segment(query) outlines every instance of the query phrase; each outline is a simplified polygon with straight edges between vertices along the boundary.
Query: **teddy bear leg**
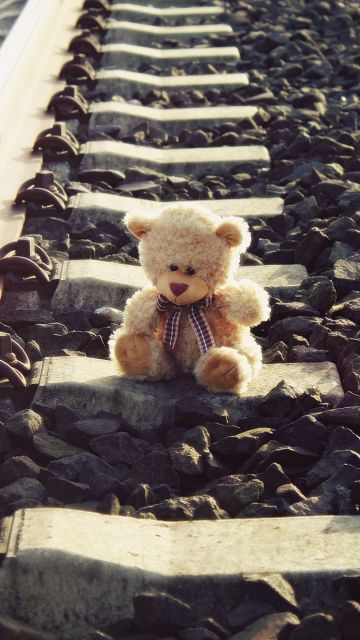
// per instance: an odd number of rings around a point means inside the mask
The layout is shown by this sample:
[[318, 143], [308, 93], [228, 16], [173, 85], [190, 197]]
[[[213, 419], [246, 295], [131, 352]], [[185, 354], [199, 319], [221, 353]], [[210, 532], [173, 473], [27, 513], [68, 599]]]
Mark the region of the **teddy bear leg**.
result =
[[245, 391], [249, 384], [253, 376], [253, 369], [247, 357], [236, 350], [228, 347], [220, 347], [211, 349], [200, 358], [195, 367], [194, 373], [197, 380], [200, 384], [209, 390], [217, 392], [240, 393]]
[[109, 343], [110, 347], [110, 355], [120, 373], [129, 378], [144, 380], [158, 381], [172, 378], [176, 373], [175, 363], [159, 342], [152, 338], [139, 334], [125, 334], [121, 330], [112, 335]]

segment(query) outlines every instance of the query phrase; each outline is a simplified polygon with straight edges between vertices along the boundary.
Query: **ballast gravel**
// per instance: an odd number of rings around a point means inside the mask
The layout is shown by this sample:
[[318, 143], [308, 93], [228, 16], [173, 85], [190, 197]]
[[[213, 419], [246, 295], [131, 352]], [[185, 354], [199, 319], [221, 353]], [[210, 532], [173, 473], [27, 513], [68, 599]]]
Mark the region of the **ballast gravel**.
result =
[[[172, 135], [145, 123], [133, 130], [108, 127], [102, 138], [167, 148], [224, 145], [265, 144], [273, 162], [267, 175], [243, 166], [225, 176], [175, 177], [138, 166], [121, 173], [114, 170], [79, 175], [74, 168], [60, 167], [69, 196], [78, 191], [114, 193], [157, 201], [275, 196], [285, 199], [285, 216], [268, 221], [252, 220], [252, 243], [243, 264], [304, 264], [310, 272], [291, 301], [274, 299], [272, 320], [257, 330], [266, 363], [334, 361], [341, 375], [346, 395], [338, 408], [328, 407], [315, 389], [299, 396], [287, 382], [274, 389], [261, 405], [260, 415], [243, 417], [238, 424], [229, 424], [224, 411], [209, 415], [198, 407], [179, 406], [177, 427], [169, 429], [164, 425], [145, 434], [128, 427], [120, 416], [98, 415], [87, 419], [66, 407], [24, 409], [19, 394], [0, 395], [0, 516], [10, 515], [17, 508], [46, 505], [96, 510], [100, 513], [151, 519], [180, 520], [360, 513], [360, 354], [359, 339], [360, 243], [359, 34], [360, 12], [356, 2], [283, 0], [279, 2], [231, 0], [231, 21], [235, 34], [217, 43], [239, 46], [242, 58], [236, 70], [249, 73], [250, 84], [234, 90], [215, 89], [170, 93], [156, 90], [136, 92], [131, 98], [137, 104], [159, 108], [252, 104], [262, 108], [261, 120], [190, 129]], [[74, 629], [74, 638], [216, 640], [224, 638], [235, 640], [308, 640], [358, 640], [360, 621], [360, 578], [345, 576], [334, 585], [333, 598], [328, 597], [321, 610], [298, 609], [290, 595], [294, 588], [286, 581], [265, 586], [254, 579], [222, 620], [192, 618], [191, 602], [162, 593], [139, 593], [134, 600], [134, 616], [103, 629]], [[14, 312], [0, 327], [16, 336], [39, 363], [45, 355], [74, 354], [106, 357], [108, 336], [121, 321], [121, 310], [108, 309], [73, 314], [63, 318], [47, 315], [46, 301], [41, 300], [44, 321]], [[51, 215], [29, 205], [26, 232], [34, 235], [56, 260], [94, 258], [138, 265], [137, 245], [116, 225], [89, 220], [79, 228], [53, 210]], [[4, 636], [51, 640], [54, 636], [0, 617], [0, 629]], [[86, 98], [97, 100], [110, 98], [82, 86]], [[83, 124], [69, 123], [82, 142], [87, 131]], [[194, 63], [179, 71], [199, 73], [199, 66]], [[52, 157], [45, 158], [48, 169], [59, 167]], [[149, 65], [141, 70], [160, 72]], [[216, 65], [205, 72], [217, 73]], [[121, 95], [109, 97], [122, 102]]]

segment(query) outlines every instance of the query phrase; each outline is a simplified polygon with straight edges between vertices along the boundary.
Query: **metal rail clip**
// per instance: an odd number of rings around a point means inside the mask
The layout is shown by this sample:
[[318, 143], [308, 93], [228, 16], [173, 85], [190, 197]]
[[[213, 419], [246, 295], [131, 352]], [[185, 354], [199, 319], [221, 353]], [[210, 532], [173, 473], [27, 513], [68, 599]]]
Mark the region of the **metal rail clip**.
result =
[[79, 143], [75, 136], [68, 130], [67, 130], [64, 122], [55, 122], [52, 127], [41, 132], [38, 136], [33, 147], [34, 152], [35, 151], [41, 150], [49, 152], [54, 157], [64, 156], [77, 157], [79, 150]]
[[83, 28], [102, 33], [106, 30], [106, 23], [102, 15], [98, 14], [98, 15], [88, 12], [82, 14], [79, 18], [76, 24], [76, 28]]
[[95, 70], [91, 64], [83, 53], [75, 53], [72, 60], [66, 62], [62, 67], [58, 78], [62, 79], [69, 80], [74, 83], [78, 82], [91, 81], [95, 79]]
[[84, 29], [81, 34], [74, 37], [71, 42], [69, 46], [69, 51], [76, 53], [82, 53], [86, 55], [94, 56], [98, 56], [100, 54], [101, 50], [100, 44], [96, 36], [91, 33], [90, 29]]
[[27, 382], [24, 373], [28, 373], [30, 371], [31, 365], [29, 358], [24, 350], [16, 341], [11, 338], [10, 334], [4, 332], [0, 332], [0, 377], [8, 379], [12, 385], [18, 388], [23, 388], [27, 386]]
[[39, 245], [35, 244], [34, 238], [24, 236], [18, 240], [4, 245], [0, 250], [0, 275], [9, 272], [14, 272], [29, 276], [33, 276], [37, 278], [41, 284], [49, 284], [50, 274], [53, 268], [52, 262], [47, 254]]
[[111, 8], [108, 1], [106, 0], [85, 0], [83, 4], [83, 9], [87, 10], [90, 9], [90, 10], [94, 9], [104, 14], [109, 14], [111, 10]]
[[88, 112], [89, 106], [87, 101], [78, 89], [77, 85], [69, 85], [54, 94], [49, 103], [47, 110], [55, 112], [56, 118], [72, 118], [86, 116]]
[[68, 196], [60, 183], [55, 180], [53, 172], [45, 170], [36, 173], [36, 174], [34, 179], [26, 180], [21, 186], [16, 197], [15, 204], [18, 204], [31, 202], [38, 203], [44, 207], [49, 206], [53, 206], [59, 211], [65, 210], [67, 205]]

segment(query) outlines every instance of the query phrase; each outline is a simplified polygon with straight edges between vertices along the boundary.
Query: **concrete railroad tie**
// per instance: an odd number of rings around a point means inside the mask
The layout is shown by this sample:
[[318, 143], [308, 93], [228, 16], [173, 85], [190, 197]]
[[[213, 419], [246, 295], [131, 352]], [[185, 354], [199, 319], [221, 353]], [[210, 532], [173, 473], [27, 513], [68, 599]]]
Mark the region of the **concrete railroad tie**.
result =
[[[69, 219], [72, 223], [81, 222], [87, 219], [96, 223], [102, 221], [110, 222], [118, 226], [119, 230], [123, 230], [123, 218], [124, 214], [134, 208], [147, 212], [157, 214], [167, 203], [145, 199], [129, 197], [120, 195], [97, 192], [91, 193], [79, 193], [71, 197], [68, 204], [68, 211], [71, 211]], [[281, 216], [283, 212], [283, 200], [278, 197], [252, 197], [248, 198], [239, 198], [215, 200], [208, 200], [186, 201], [187, 206], [203, 206], [220, 216], [240, 216], [246, 219], [269, 219]], [[131, 191], [133, 185], [129, 182], [127, 190]], [[176, 201], [180, 203], [184, 201]]]
[[197, 61], [203, 63], [232, 62], [236, 63], [240, 58], [239, 50], [235, 47], [195, 47], [171, 49], [167, 48], [160, 49], [130, 44], [121, 43], [117, 44], [106, 44], [101, 47], [101, 52], [102, 56], [101, 61], [102, 67], [112, 67], [116, 69], [119, 65], [127, 69], [137, 68], [143, 62], [156, 64], [161, 66], [180, 63]]
[[96, 72], [96, 90], [108, 94], [118, 94], [126, 98], [132, 96], [134, 92], [147, 92], [152, 89], [161, 90], [166, 90], [170, 95], [181, 91], [188, 91], [194, 89], [206, 90], [213, 89], [236, 89], [249, 84], [248, 74], [244, 73], [226, 73], [172, 76], [160, 76], [121, 69], [115, 70], [104, 70]]
[[144, 166], [167, 171], [173, 175], [177, 175], [186, 173], [199, 176], [216, 171], [223, 173], [229, 172], [233, 168], [239, 165], [250, 164], [259, 169], [270, 169], [270, 157], [267, 148], [261, 145], [211, 147], [211, 153], [208, 148], [188, 148], [162, 149], [146, 146], [130, 144], [117, 141], [100, 140], [88, 142], [81, 146], [80, 151], [82, 158], [80, 166], [81, 171], [100, 169], [124, 170], [135, 163], [140, 163]]
[[126, 21], [108, 21], [106, 27], [106, 31], [104, 41], [107, 43], [117, 42], [128, 43], [136, 43], [140, 41], [143, 45], [154, 40], [160, 40], [167, 38], [181, 40], [185, 40], [215, 36], [227, 36], [233, 33], [232, 26], [225, 24], [211, 24], [188, 26], [163, 26], [149, 25]]
[[226, 407], [230, 418], [230, 422], [235, 423], [242, 417], [256, 414], [257, 405], [280, 381], [287, 380], [298, 392], [303, 392], [310, 387], [318, 387], [325, 402], [337, 405], [343, 397], [343, 391], [335, 363], [328, 362], [264, 364], [258, 376], [250, 385], [246, 393], [240, 396], [228, 394], [211, 393], [196, 384], [192, 377], [180, 377], [164, 383], [141, 382], [123, 379], [117, 374], [111, 360], [77, 356], [59, 357], [47, 357], [43, 362], [34, 363], [30, 384], [37, 384], [34, 400], [35, 410], [37, 404], [54, 407], [58, 404], [63, 404], [74, 409], [84, 416], [93, 416], [103, 411], [116, 415], [120, 414], [125, 421], [139, 430], [154, 429], [162, 424], [175, 425], [176, 403], [187, 399], [191, 402], [213, 409], [220, 406]]
[[283, 604], [288, 611], [296, 612], [306, 601], [311, 602], [315, 610], [322, 610], [325, 584], [334, 590], [336, 578], [359, 573], [360, 522], [356, 516], [324, 516], [244, 519], [167, 523], [64, 509], [38, 508], [17, 511], [14, 517], [8, 550], [0, 573], [1, 613], [30, 621], [38, 627], [63, 633], [86, 621], [98, 629], [134, 615], [133, 598], [135, 594], [165, 592], [188, 602], [196, 619], [217, 618], [237, 606], [247, 580], [266, 580], [271, 576], [281, 581], [280, 574], [292, 584], [300, 595], [298, 603], [292, 588], [287, 589], [289, 602]]
[[129, 17], [136, 15], [153, 18], [164, 17], [170, 19], [185, 18], [190, 17], [202, 19], [205, 18], [216, 18], [223, 15], [225, 11], [223, 7], [214, 5], [206, 6], [167, 7], [161, 6], [151, 6], [132, 3], [117, 3], [111, 5], [111, 17], [117, 19], [121, 18], [124, 14]]
[[185, 128], [211, 127], [226, 122], [237, 122], [254, 120], [259, 113], [258, 107], [249, 106], [227, 106], [161, 109], [128, 103], [106, 101], [93, 104], [90, 111], [91, 114], [88, 127], [90, 136], [94, 133], [100, 132], [113, 127], [120, 127], [122, 132], [141, 121], [146, 121], [158, 128], [168, 130], [172, 133], [180, 132]]
[[[84, 259], [64, 261], [61, 270], [60, 281], [51, 302], [51, 306], [54, 311], [66, 312], [68, 310], [85, 308], [89, 311], [105, 306], [121, 308], [129, 297], [137, 290], [149, 284], [142, 268], [134, 265], [120, 264], [116, 262]], [[302, 265], [261, 265], [257, 266], [240, 266], [237, 273], [237, 278], [248, 278], [265, 287], [274, 296], [279, 295], [283, 298], [291, 298], [299, 287], [302, 280], [307, 277], [306, 268]]]

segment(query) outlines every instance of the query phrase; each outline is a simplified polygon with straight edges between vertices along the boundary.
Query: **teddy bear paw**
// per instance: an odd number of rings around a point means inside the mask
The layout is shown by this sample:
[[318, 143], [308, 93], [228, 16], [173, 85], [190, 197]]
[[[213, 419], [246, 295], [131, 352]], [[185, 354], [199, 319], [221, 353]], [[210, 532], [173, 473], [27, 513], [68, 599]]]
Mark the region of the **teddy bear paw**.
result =
[[246, 357], [234, 351], [228, 351], [224, 353], [215, 352], [209, 356], [204, 366], [199, 382], [211, 390], [229, 392], [229, 391], [240, 392], [245, 391], [252, 377], [252, 372], [251, 367]]
[[143, 376], [149, 373], [151, 365], [151, 349], [149, 341], [145, 336], [137, 334], [131, 335], [125, 335], [118, 336], [114, 349], [114, 356], [122, 372], [130, 376]]

